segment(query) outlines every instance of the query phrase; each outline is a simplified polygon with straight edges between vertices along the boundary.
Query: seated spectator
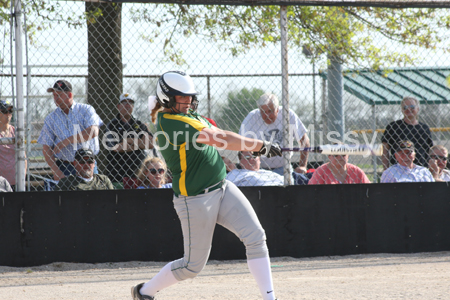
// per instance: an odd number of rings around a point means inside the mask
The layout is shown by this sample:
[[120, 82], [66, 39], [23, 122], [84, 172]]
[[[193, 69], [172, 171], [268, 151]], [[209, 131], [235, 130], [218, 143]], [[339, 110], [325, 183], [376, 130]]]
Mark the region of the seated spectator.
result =
[[450, 172], [447, 168], [446, 170], [448, 158], [448, 149], [441, 145], [436, 145], [431, 148], [429, 154], [430, 158], [428, 166], [431, 173], [436, 182], [446, 182], [450, 181]]
[[352, 164], [348, 163], [348, 155], [328, 155], [329, 162], [319, 167], [314, 171], [312, 176], [308, 183], [309, 185], [320, 184], [351, 184], [366, 183], [370, 183], [370, 181], [367, 177], [365, 173], [358, 167]]
[[8, 181], [4, 177], [0, 176], [0, 192], [13, 192], [13, 191]]
[[110, 190], [114, 189], [114, 188], [110, 180], [107, 176], [98, 174], [94, 174], [95, 162], [95, 157], [94, 152], [90, 149], [80, 149], [76, 151], [74, 158], [73, 165], [76, 171], [76, 175], [70, 175], [61, 179], [58, 184], [54, 188], [54, 190], [64, 191], [83, 190]]
[[242, 169], [235, 169], [230, 171], [227, 175], [226, 179], [232, 182], [238, 186], [275, 186], [284, 185], [284, 177], [274, 172], [262, 169], [260, 169], [261, 162], [259, 157], [254, 157], [251, 152], [242, 151], [238, 153], [238, 155]]
[[414, 145], [410, 140], [406, 140], [400, 142], [396, 144], [395, 149], [395, 156], [397, 163], [384, 171], [381, 177], [381, 183], [404, 182], [433, 182], [435, 181], [432, 175], [428, 169], [424, 167], [419, 166], [413, 163], [416, 156]]
[[137, 174], [138, 184], [138, 189], [145, 189], [168, 188], [172, 188], [172, 183], [166, 184], [167, 167], [165, 163], [162, 159], [155, 157], [145, 158]]

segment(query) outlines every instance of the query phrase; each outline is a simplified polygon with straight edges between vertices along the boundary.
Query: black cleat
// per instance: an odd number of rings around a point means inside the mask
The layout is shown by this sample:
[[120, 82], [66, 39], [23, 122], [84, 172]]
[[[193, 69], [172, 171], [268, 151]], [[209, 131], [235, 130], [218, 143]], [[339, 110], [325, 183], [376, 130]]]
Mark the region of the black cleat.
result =
[[142, 287], [145, 284], [143, 283], [137, 285], [132, 287], [131, 289], [131, 293], [133, 300], [155, 300], [155, 298], [151, 296], [145, 295], [141, 295], [139, 291]]

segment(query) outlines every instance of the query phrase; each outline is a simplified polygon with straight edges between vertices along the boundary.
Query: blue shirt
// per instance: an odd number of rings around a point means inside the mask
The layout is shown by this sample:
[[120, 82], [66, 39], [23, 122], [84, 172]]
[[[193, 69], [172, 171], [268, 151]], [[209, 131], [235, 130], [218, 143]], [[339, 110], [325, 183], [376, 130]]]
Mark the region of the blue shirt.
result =
[[381, 183], [409, 182], [434, 182], [435, 180], [430, 172], [427, 168], [416, 165], [411, 169], [407, 167], [399, 165], [400, 164], [395, 164], [383, 172], [381, 179]]
[[[45, 118], [44, 125], [42, 130], [38, 139], [38, 143], [49, 146], [53, 148], [56, 144], [69, 137], [79, 133], [91, 126], [96, 125], [100, 127], [103, 123], [93, 107], [87, 104], [74, 103], [69, 110], [69, 114], [66, 114], [58, 107]], [[97, 136], [83, 143], [79, 142], [75, 145], [71, 144], [62, 149], [55, 157], [62, 160], [73, 161], [75, 153], [79, 148], [88, 148], [94, 151], [97, 155], [99, 151], [99, 141]]]

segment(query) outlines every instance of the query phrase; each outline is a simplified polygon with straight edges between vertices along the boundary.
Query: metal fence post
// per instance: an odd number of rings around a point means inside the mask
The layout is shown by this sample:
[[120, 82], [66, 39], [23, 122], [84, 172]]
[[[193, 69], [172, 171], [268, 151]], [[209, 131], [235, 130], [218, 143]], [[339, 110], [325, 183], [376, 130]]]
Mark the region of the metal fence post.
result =
[[345, 125], [344, 118], [343, 95], [343, 85], [342, 70], [342, 66], [338, 60], [334, 55], [330, 55], [329, 60], [330, 60], [330, 64], [328, 68], [328, 114], [329, 112], [328, 121], [328, 131], [335, 131], [336, 134], [341, 141], [344, 142]]
[[[375, 135], [377, 134], [376, 129], [377, 129], [376, 112], [376, 104], [372, 105], [372, 120], [373, 118], [372, 126], [373, 134]], [[378, 158], [376, 156], [372, 156], [372, 159], [374, 171], [374, 176], [373, 183], [375, 183], [378, 181], [377, 166], [377, 162]]]
[[24, 137], [24, 117], [23, 94], [23, 72], [22, 49], [22, 24], [21, 19], [22, 15], [21, 4], [21, 0], [16, 0], [14, 3], [15, 34], [16, 74], [16, 94], [17, 92], [16, 113], [17, 118], [16, 137], [16, 188], [17, 191], [25, 191], [25, 160]]
[[[281, 42], [281, 53], [282, 75], [282, 104], [283, 128], [284, 132], [283, 137], [283, 145], [286, 147], [291, 144], [289, 142], [290, 138], [289, 133], [290, 133], [289, 114], [289, 88], [288, 65], [288, 58], [287, 35], [287, 6], [281, 6], [280, 13]], [[283, 155], [285, 163], [284, 168], [284, 185], [291, 185], [290, 162], [290, 154], [286, 151]]]

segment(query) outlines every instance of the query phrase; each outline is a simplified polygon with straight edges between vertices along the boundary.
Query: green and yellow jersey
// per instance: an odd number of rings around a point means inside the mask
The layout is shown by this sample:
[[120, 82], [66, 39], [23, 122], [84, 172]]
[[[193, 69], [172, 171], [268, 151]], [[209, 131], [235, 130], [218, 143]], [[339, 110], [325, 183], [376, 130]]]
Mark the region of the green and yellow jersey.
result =
[[175, 194], [186, 196], [195, 196], [207, 188], [217, 183], [226, 177], [226, 170], [225, 165], [218, 151], [213, 147], [208, 145], [196, 143], [197, 138], [202, 129], [213, 126], [205, 119], [195, 112], [192, 111], [187, 114], [177, 114], [160, 112], [158, 115], [157, 133], [155, 135], [161, 152], [173, 176], [172, 186]]

